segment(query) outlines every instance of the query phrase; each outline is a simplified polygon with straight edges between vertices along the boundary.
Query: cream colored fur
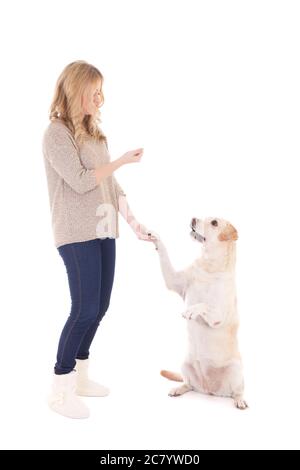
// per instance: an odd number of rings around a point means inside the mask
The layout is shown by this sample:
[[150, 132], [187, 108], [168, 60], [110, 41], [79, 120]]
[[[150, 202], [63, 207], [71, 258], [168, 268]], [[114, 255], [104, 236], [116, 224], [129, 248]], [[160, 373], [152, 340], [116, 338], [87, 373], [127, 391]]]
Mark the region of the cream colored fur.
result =
[[[236, 242], [238, 237], [236, 229], [228, 222], [222, 219], [216, 219], [208, 218], [203, 221], [193, 218], [191, 222], [191, 237], [202, 245], [202, 256], [197, 259], [187, 268], [181, 271], [175, 271], [172, 266], [166, 248], [157, 235], [155, 243], [159, 256], [161, 268], [167, 288], [176, 292], [185, 300], [186, 308], [182, 315], [186, 319], [189, 339], [187, 355], [182, 366], [182, 375], [183, 385], [170, 391], [169, 396], [178, 396], [191, 390], [219, 396], [232, 397], [237, 408], [242, 409], [248, 408], [243, 398], [244, 386], [241, 357], [239, 352], [237, 334], [239, 322], [237, 308], [235, 278]], [[162, 370], [162, 375], [172, 380], [180, 380], [177, 374]]]

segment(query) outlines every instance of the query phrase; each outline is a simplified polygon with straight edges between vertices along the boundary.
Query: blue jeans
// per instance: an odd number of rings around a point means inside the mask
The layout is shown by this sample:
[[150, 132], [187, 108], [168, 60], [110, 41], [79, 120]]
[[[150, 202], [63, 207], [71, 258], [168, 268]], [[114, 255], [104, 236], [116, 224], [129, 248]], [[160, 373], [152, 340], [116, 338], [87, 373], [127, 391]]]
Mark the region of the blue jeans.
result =
[[75, 359], [87, 359], [89, 355], [89, 349], [100, 322], [109, 306], [114, 277], [115, 265], [115, 239], [106, 238], [102, 239], [98, 238], [89, 241], [69, 243], [57, 248], [64, 262], [67, 271], [71, 300], [71, 311], [60, 336], [57, 354], [57, 361], [54, 368], [55, 374], [63, 374], [71, 372], [74, 368], [76, 363]]

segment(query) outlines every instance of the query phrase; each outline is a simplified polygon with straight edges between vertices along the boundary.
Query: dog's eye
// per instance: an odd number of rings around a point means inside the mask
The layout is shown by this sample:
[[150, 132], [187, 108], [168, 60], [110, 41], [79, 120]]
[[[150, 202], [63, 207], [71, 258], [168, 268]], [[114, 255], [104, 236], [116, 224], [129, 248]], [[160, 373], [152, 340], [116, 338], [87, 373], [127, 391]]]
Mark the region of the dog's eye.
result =
[[214, 219], [214, 220], [211, 221], [211, 225], [215, 226], [216, 228], [218, 225], [218, 221]]

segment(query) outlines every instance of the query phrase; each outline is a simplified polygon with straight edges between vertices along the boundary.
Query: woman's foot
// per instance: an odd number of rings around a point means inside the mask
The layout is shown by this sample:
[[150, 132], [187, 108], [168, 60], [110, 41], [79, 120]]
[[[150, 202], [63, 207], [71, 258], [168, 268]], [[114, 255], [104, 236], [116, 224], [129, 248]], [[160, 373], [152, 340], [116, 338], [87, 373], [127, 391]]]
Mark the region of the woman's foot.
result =
[[52, 391], [48, 399], [48, 404], [51, 409], [56, 412], [64, 416], [77, 419], [85, 418], [89, 417], [89, 410], [85, 404], [80, 400], [76, 394], [76, 383], [77, 373], [74, 371], [66, 374], [54, 374], [53, 384], [52, 387]]
[[93, 381], [89, 379], [88, 375], [89, 359], [82, 360], [76, 359], [77, 382], [76, 389], [76, 393], [81, 396], [98, 397], [103, 397], [108, 395], [110, 391], [108, 388]]

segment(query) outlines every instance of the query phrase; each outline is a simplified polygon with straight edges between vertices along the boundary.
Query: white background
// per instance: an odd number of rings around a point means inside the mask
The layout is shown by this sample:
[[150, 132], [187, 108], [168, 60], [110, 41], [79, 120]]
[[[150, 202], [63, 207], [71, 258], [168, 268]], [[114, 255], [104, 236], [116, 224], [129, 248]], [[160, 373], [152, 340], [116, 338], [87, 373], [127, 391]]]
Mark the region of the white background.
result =
[[[1, 66], [1, 263], [2, 279], [0, 343], [1, 351], [1, 448], [11, 449], [209, 449], [299, 448], [299, 261], [299, 175], [300, 65], [300, 6], [298, 1], [212, 1], [189, 0], [131, 1], [25, 1], [2, 3], [0, 12]], [[105, 101], [102, 111], [102, 127], [108, 138], [112, 160], [131, 149], [144, 146], [144, 155], [140, 163], [124, 166], [115, 173], [138, 220], [161, 234], [175, 268], [185, 267], [199, 255], [199, 245], [189, 237], [190, 217], [220, 216], [229, 220], [238, 228], [237, 263], [238, 304], [241, 322], [239, 337], [245, 372], [246, 398], [251, 406], [245, 413], [234, 409], [231, 400], [189, 393], [175, 400], [166, 394], [173, 384], [159, 376], [161, 367], [179, 371], [186, 345], [185, 323], [180, 314], [185, 307], [180, 297], [166, 288], [160, 270], [158, 256], [152, 244], [138, 240], [121, 216], [115, 279], [109, 310], [99, 329], [91, 351], [91, 367], [94, 377], [112, 389], [110, 397], [85, 399], [92, 413], [88, 420], [70, 420], [48, 410], [46, 399], [51, 384], [58, 337], [71, 307], [66, 272], [53, 241], [46, 180], [41, 149], [42, 134], [48, 122], [48, 112], [57, 76], [69, 62], [80, 59], [93, 63], [103, 72]]]

